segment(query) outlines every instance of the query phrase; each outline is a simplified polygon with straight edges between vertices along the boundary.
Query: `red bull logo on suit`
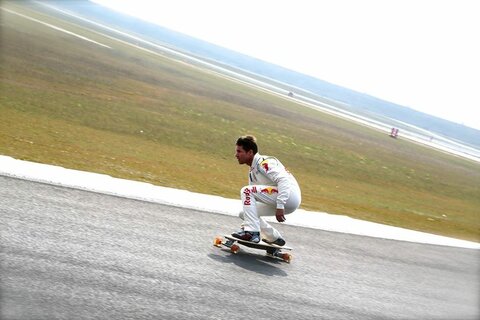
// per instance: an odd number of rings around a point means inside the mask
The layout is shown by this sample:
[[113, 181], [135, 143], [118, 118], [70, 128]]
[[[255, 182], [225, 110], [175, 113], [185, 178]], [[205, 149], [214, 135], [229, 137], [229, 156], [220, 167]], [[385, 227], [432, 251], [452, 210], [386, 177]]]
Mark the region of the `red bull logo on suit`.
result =
[[265, 161], [261, 163], [261, 166], [264, 168], [265, 172], [268, 172], [269, 168], [268, 163], [269, 162]]
[[251, 190], [249, 188], [245, 188], [244, 191], [245, 198], [244, 203], [244, 205], [248, 206], [251, 205]]
[[274, 187], [267, 187], [265, 188], [260, 190], [261, 193], [267, 193], [269, 194], [278, 193], [278, 189]]
[[244, 205], [248, 206], [251, 205], [251, 201], [252, 193], [258, 193], [256, 192], [270, 194], [278, 193], [278, 189], [275, 187], [267, 187], [257, 190], [257, 186], [253, 186], [250, 188], [246, 187], [243, 191], [244, 197], [244, 202], [243, 200]]

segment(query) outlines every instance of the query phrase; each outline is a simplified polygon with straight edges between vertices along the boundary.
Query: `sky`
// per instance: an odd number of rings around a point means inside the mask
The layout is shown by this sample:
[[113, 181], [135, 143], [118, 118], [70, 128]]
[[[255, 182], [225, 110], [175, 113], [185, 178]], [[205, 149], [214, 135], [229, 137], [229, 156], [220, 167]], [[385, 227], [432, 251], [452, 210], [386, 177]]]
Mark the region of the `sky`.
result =
[[480, 32], [480, 11], [477, 0], [244, 0], [240, 1], [228, 0], [91, 0], [98, 3], [191, 36], [336, 84], [480, 130]]

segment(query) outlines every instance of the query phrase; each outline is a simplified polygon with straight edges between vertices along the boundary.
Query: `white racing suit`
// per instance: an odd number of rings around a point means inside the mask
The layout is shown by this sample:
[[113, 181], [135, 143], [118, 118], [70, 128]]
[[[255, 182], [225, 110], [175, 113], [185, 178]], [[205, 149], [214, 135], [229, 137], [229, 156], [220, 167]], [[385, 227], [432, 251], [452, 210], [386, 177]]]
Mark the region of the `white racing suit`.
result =
[[263, 156], [257, 153], [254, 157], [249, 174], [249, 185], [241, 188], [241, 198], [243, 209], [239, 216], [244, 220], [243, 226], [245, 231], [261, 232], [261, 237], [269, 241], [274, 241], [282, 236], [279, 232], [260, 216], [275, 216], [277, 208], [285, 209], [284, 213], [287, 214], [294, 212], [300, 205], [301, 201], [301, 192], [298, 183], [294, 177], [282, 164], [279, 160], [273, 157]]

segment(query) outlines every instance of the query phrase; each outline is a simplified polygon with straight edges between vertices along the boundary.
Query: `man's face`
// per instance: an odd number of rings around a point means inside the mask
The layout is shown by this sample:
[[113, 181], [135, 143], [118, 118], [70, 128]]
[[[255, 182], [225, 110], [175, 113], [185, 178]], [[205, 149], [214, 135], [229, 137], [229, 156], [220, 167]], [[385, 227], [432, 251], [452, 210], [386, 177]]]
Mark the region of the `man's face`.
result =
[[241, 164], [251, 164], [251, 163], [253, 159], [253, 150], [251, 150], [247, 152], [244, 150], [242, 146], [238, 146], [237, 144], [236, 149], [236, 155], [235, 155], [240, 165]]

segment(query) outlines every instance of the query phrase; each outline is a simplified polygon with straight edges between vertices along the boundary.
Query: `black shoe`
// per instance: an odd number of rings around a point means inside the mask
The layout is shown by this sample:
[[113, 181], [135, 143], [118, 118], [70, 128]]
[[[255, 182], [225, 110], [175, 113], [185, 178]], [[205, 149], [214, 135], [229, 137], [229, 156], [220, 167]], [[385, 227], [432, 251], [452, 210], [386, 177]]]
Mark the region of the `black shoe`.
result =
[[283, 238], [277, 238], [275, 241], [271, 242], [265, 239], [263, 239], [261, 240], [269, 244], [273, 244], [279, 246], [283, 246], [287, 243], [286, 242]]
[[233, 237], [236, 238], [247, 241], [257, 243], [261, 242], [260, 241], [260, 234], [259, 232], [241, 231], [242, 232], [237, 232], [232, 234]]

